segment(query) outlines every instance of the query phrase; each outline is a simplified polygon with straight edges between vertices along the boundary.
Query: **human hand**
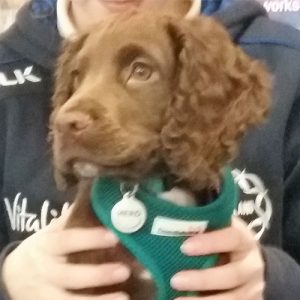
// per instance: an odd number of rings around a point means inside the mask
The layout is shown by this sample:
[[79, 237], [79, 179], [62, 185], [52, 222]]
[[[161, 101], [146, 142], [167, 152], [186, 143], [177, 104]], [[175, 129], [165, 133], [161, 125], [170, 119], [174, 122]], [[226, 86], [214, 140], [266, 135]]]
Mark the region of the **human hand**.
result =
[[174, 289], [182, 291], [193, 291], [206, 292], [212, 292], [209, 296], [187, 297], [189, 298], [181, 297], [175, 300], [241, 300], [263, 300], [263, 293], [265, 285], [264, 276], [264, 271], [265, 267], [259, 244], [255, 239], [254, 234], [248, 229], [246, 225], [241, 219], [234, 216], [231, 227], [220, 230], [197, 235], [190, 238], [183, 244], [182, 249], [183, 253], [189, 256], [195, 256], [219, 253], [228, 254], [229, 260], [226, 264], [203, 270], [199, 270], [183, 271], [178, 273], [172, 278], [171, 283]]
[[12, 300], [89, 300], [124, 300], [129, 299], [123, 292], [99, 296], [90, 296], [76, 295], [67, 290], [72, 290], [116, 284], [124, 281], [131, 275], [129, 269], [120, 263], [113, 263], [98, 265], [88, 265], [72, 264], [67, 262], [67, 256], [72, 253], [81, 251], [108, 248], [117, 245], [117, 238], [103, 228], [84, 228], [64, 229], [69, 212], [53, 222], [44, 229], [34, 234], [22, 242], [6, 259], [3, 266], [3, 279], [9, 294]]

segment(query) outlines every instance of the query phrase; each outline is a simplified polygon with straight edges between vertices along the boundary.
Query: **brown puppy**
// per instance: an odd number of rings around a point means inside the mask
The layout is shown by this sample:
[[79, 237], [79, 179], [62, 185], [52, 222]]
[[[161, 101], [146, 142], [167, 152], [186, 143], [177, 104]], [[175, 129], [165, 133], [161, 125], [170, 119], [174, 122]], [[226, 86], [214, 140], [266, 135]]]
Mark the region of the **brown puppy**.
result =
[[[262, 64], [250, 58], [239, 48], [233, 44], [225, 30], [211, 18], [201, 17], [194, 20], [182, 20], [161, 15], [138, 14], [133, 12], [108, 20], [77, 40], [66, 45], [59, 61], [54, 98], [54, 110], [51, 118], [54, 158], [58, 182], [65, 186], [81, 177], [78, 195], [69, 226], [95, 226], [99, 224], [91, 211], [89, 200], [90, 181], [81, 178], [106, 175], [113, 176], [126, 181], [137, 182], [154, 174], [175, 178], [176, 185], [180, 185], [196, 194], [212, 188], [218, 188], [221, 170], [235, 155], [239, 140], [248, 128], [261, 122], [265, 117], [269, 103], [269, 78]], [[75, 262], [94, 263], [124, 261], [132, 267], [133, 275], [125, 285], [81, 291], [87, 293], [103, 293], [120, 290], [128, 292], [133, 300], [146, 300], [155, 299], [155, 288], [152, 282], [141, 279], [142, 268], [121, 245], [111, 250], [75, 254], [70, 259]]]

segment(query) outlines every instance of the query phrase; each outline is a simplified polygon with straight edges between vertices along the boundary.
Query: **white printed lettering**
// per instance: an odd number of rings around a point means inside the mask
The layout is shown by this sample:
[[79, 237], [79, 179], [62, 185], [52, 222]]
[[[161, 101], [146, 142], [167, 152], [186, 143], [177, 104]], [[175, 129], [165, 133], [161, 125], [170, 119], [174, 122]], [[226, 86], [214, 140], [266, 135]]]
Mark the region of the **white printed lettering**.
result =
[[9, 79], [6, 73], [0, 72], [0, 87], [2, 86], [6, 87], [7, 86], [22, 85], [28, 82], [36, 83], [41, 82], [41, 78], [40, 78], [32, 73], [33, 67], [34, 66], [27, 66], [24, 71], [17, 69], [13, 71], [14, 77], [14, 78]]
[[[39, 215], [28, 212], [28, 200], [26, 197], [22, 197], [22, 193], [18, 193], [15, 197], [12, 206], [9, 198], [4, 198], [5, 205], [8, 215], [11, 227], [13, 231], [26, 232], [35, 232], [43, 228], [49, 224], [51, 220], [59, 216], [58, 210], [52, 209], [50, 211], [50, 203], [47, 199], [43, 203]], [[61, 214], [70, 207], [69, 203], [65, 203], [62, 208]]]
[[269, 228], [272, 215], [273, 211], [271, 200], [268, 195], [268, 191], [265, 187], [261, 179], [257, 175], [248, 173], [247, 174], [246, 170], [241, 171], [235, 168], [232, 172], [234, 178], [239, 187], [244, 194], [253, 197], [253, 199], [245, 200], [241, 200], [235, 213], [236, 215], [243, 216], [251, 216], [252, 220], [249, 224], [249, 228], [255, 231], [257, 239], [260, 239], [265, 231]]
[[274, 0], [268, 0], [263, 3], [263, 5], [268, 12], [272, 12], [276, 13], [281, 12], [298, 12], [300, 9], [300, 1], [298, 0], [280, 0], [282, 1]]

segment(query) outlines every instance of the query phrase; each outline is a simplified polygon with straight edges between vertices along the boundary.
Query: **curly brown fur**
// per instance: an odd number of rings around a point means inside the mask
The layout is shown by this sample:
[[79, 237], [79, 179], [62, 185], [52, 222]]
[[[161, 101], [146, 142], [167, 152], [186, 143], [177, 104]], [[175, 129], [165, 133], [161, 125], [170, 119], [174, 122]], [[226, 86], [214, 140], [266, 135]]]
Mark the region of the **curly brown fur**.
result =
[[165, 153], [165, 159], [172, 173], [185, 182], [194, 190], [201, 190], [210, 186], [215, 187], [218, 182], [221, 170], [236, 154], [239, 140], [249, 127], [258, 124], [264, 120], [269, 106], [269, 90], [270, 84], [268, 75], [263, 65], [259, 62], [249, 58], [242, 50], [231, 42], [228, 33], [212, 19], [202, 17], [196, 20], [176, 22], [169, 22], [169, 30], [179, 51], [178, 60], [178, 83], [172, 100], [169, 104], [162, 133], [163, 146]]
[[[222, 168], [232, 160], [237, 151], [238, 142], [248, 128], [263, 121], [268, 110], [270, 81], [264, 66], [256, 60], [251, 59], [238, 47], [233, 44], [225, 30], [215, 21], [204, 16], [191, 21], [156, 15], [130, 13], [103, 23], [88, 34], [66, 46], [58, 64], [53, 113], [51, 119], [54, 159], [59, 181], [66, 185], [78, 175], [75, 168], [76, 162], [88, 162], [97, 167], [97, 175], [108, 175], [135, 182], [156, 174], [175, 177], [177, 182], [196, 193], [217, 186]], [[120, 288], [127, 290], [133, 300], [149, 300], [154, 298], [153, 283], [147, 282], [148, 288], [139, 288], [144, 282], [137, 276], [142, 267], [122, 248], [94, 253], [78, 253], [69, 258], [74, 262], [91, 262], [98, 263], [112, 261], [120, 257], [135, 270], [133, 277], [123, 286], [81, 291], [100, 294]], [[94, 217], [89, 204], [89, 189], [85, 187], [85, 192], [79, 194], [68, 226], [94, 226], [98, 222]], [[135, 294], [145, 290], [145, 295]]]

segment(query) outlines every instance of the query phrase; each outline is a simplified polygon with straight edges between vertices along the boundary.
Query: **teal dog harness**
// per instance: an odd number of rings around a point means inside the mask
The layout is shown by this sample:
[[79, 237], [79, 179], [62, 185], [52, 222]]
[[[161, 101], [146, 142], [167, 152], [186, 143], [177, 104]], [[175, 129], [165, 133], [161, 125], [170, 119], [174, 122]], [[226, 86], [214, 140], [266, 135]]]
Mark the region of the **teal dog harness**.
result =
[[182, 270], [197, 269], [204, 269], [214, 266], [218, 260], [218, 255], [191, 257], [186, 256], [180, 251], [180, 247], [187, 237], [200, 232], [215, 230], [228, 226], [237, 202], [237, 191], [230, 170], [226, 169], [224, 173], [223, 184], [219, 196], [211, 203], [205, 206], [191, 207], [179, 206], [160, 197], [157, 192], [162, 186], [158, 183], [143, 183], [134, 191], [121, 191], [119, 182], [110, 178], [99, 178], [92, 187], [92, 207], [97, 217], [104, 225], [115, 233], [123, 244], [151, 274], [157, 288], [157, 300], [167, 300], [182, 296], [190, 296], [194, 293], [180, 292], [171, 289], [170, 280], [174, 274]]

